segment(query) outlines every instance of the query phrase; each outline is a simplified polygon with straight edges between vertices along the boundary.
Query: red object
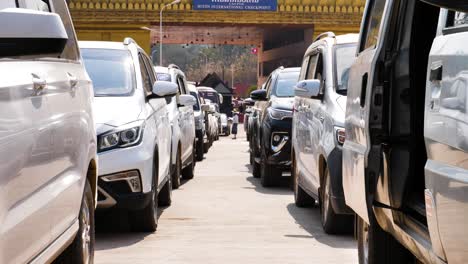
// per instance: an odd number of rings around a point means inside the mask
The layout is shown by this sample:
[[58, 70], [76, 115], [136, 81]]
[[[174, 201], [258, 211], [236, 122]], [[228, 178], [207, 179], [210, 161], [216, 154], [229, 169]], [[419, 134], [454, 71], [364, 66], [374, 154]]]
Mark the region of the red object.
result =
[[254, 47], [256, 48], [253, 48], [251, 49], [251, 53], [256, 55], [257, 53], [258, 55], [258, 48]]

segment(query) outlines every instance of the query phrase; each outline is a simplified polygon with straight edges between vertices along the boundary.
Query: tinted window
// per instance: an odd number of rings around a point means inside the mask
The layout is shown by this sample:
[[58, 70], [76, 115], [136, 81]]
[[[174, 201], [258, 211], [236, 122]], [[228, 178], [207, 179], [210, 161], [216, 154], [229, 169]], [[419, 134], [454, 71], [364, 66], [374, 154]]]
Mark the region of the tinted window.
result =
[[294, 95], [294, 87], [298, 81], [299, 77], [299, 71], [294, 72], [280, 73], [277, 79], [276, 84], [273, 89], [272, 91], [272, 95], [274, 95], [278, 97], [293, 97]]
[[127, 96], [133, 94], [134, 79], [133, 75], [134, 71], [130, 53], [124, 50], [92, 49], [82, 49], [82, 54], [87, 71], [93, 82], [95, 96]]
[[145, 63], [141, 54], [139, 56], [140, 71], [142, 78], [143, 86], [145, 91], [151, 91], [152, 89], [152, 83], [150, 75], [146, 69], [145, 64]]
[[361, 46], [361, 51], [369, 48], [376, 48], [377, 42], [379, 35], [379, 31], [385, 6], [386, 0], [375, 0], [370, 3], [370, 7], [369, 12], [367, 15], [363, 38], [364, 43]]
[[306, 74], [305, 79], [313, 79], [315, 78], [315, 74], [316, 66], [318, 58], [318, 52], [317, 54], [310, 56]]
[[336, 87], [337, 91], [346, 91], [347, 87], [347, 83], [349, 76], [349, 71], [351, 66], [355, 60], [356, 48], [356, 44], [348, 45], [339, 45], [335, 46], [334, 55], [335, 72], [336, 80]]
[[196, 98], [196, 103], [193, 107], [193, 110], [198, 111], [200, 110], [200, 107], [197, 94], [196, 92], [190, 92], [190, 94]]
[[[62, 20], [68, 37], [67, 44], [62, 53], [61, 58], [72, 60], [79, 60], [79, 50], [76, 36], [75, 32], [68, 8], [65, 1], [53, 1], [53, 6], [54, 12], [58, 14]], [[47, 2], [49, 1], [44, 1]]]
[[206, 91], [199, 91], [199, 93], [203, 98], [208, 99], [213, 103], [219, 104], [219, 98], [217, 93], [216, 92]]

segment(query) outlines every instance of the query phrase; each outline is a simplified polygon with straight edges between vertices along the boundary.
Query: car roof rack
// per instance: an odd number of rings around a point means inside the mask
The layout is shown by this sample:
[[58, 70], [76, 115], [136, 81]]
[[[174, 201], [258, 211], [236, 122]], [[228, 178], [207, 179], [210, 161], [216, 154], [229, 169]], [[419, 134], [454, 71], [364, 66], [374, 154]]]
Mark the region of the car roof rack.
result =
[[168, 67], [169, 68], [177, 69], [180, 70], [179, 66], [178, 66], [175, 64], [169, 64]]
[[130, 37], [126, 37], [123, 42], [125, 46], [126, 45], [133, 44], [137, 44], [135, 40]]
[[325, 32], [319, 35], [318, 35], [314, 41], [315, 42], [321, 39], [329, 37], [335, 38], [336, 36], [333, 32], [329, 31], [330, 32]]

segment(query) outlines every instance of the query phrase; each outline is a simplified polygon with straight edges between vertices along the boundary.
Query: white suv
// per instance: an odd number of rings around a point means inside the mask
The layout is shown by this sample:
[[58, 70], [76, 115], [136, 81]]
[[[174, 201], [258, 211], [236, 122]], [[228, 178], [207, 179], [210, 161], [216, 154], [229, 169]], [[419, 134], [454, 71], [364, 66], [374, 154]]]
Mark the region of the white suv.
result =
[[143, 50], [131, 38], [126, 38], [123, 43], [119, 42], [80, 42], [80, 46], [87, 70], [94, 84], [94, 103], [96, 118], [96, 129], [98, 140], [98, 152], [100, 164], [98, 182], [98, 208], [118, 208], [128, 212], [133, 230], [151, 232], [157, 230], [157, 217], [158, 197], [160, 204], [169, 205], [171, 201], [170, 160], [171, 142], [171, 133], [166, 103], [177, 93], [177, 86], [169, 82], [157, 81], [151, 62]]
[[0, 196], [0, 223], [1, 227], [0, 246], [0, 263], [49, 263], [58, 255], [61, 261], [67, 263], [92, 263], [94, 256], [94, 213], [96, 194], [96, 176], [97, 172], [96, 141], [92, 108], [92, 85], [81, 60], [71, 19], [64, 0], [32, 1], [2, 0], [0, 4], [0, 103]]
[[195, 124], [193, 107], [196, 103], [196, 99], [191, 95], [185, 75], [176, 65], [170, 65], [168, 67], [154, 66], [158, 80], [171, 82], [177, 85], [178, 89], [176, 97], [172, 98], [168, 105], [169, 116], [172, 132], [172, 185], [175, 190], [180, 186], [180, 177], [191, 180], [194, 176], [194, 169], [196, 162], [196, 151]]

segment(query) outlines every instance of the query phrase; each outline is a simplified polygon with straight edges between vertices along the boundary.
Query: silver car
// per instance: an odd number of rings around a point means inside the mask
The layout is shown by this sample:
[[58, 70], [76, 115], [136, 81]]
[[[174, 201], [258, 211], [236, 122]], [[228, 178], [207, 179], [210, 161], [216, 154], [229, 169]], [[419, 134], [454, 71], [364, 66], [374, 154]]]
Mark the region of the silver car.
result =
[[[378, 0], [367, 2], [357, 53], [357, 58], [350, 70], [345, 124], [346, 140], [343, 149], [343, 186], [346, 204], [358, 214], [357, 223], [359, 263], [416, 263], [452, 263], [468, 263], [468, 143], [468, 96], [468, 30], [466, 16], [468, 6], [466, 1], [446, 1], [436, 0], [416, 1], [392, 1]], [[463, 12], [449, 11], [439, 7], [458, 9]]]
[[0, 245], [0, 263], [50, 263], [57, 257], [64, 263], [93, 263], [94, 253], [94, 211], [96, 203], [97, 147], [92, 107], [93, 89], [81, 58], [73, 26], [65, 0], [32, 1], [2, 0], [0, 4], [0, 114], [0, 224], [1, 228]]
[[358, 35], [352, 34], [337, 36], [330, 31], [319, 36], [316, 40], [308, 49], [305, 54], [298, 83], [295, 89], [295, 111], [293, 119], [292, 140], [292, 171], [294, 183], [295, 204], [301, 207], [314, 204], [314, 200], [318, 199], [320, 203], [322, 227], [328, 233], [341, 233], [351, 230], [353, 221], [352, 212], [345, 204], [342, 186], [342, 146], [345, 140], [345, 132], [344, 127], [346, 99], [346, 86], [350, 66], [354, 61]]

